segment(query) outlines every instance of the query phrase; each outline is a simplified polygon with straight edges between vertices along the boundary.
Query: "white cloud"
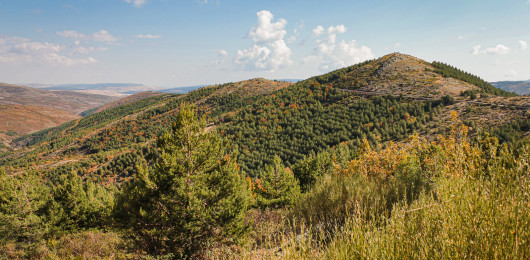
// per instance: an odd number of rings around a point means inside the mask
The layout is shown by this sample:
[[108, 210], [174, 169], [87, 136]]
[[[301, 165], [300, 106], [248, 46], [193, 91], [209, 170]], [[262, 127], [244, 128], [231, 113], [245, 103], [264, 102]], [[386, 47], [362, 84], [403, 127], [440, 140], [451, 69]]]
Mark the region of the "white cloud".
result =
[[488, 48], [482, 50], [480, 45], [473, 46], [472, 49], [471, 53], [474, 55], [484, 54], [497, 55], [504, 55], [509, 53], [511, 49], [506, 46], [501, 44], [497, 44], [496, 46]]
[[79, 47], [75, 47], [73, 50], [74, 53], [83, 54], [89, 54], [92, 52], [99, 52], [106, 51], [109, 49], [105, 47], [89, 47], [77, 46]]
[[101, 31], [96, 32], [92, 35], [92, 39], [95, 41], [106, 42], [113, 42], [118, 41], [118, 38], [115, 37], [111, 35], [108, 31], [104, 30], [99, 30]]
[[96, 61], [93, 57], [79, 58], [75, 58], [61, 53], [68, 49], [67, 47], [57, 44], [45, 42], [38, 42], [25, 38], [0, 35], [0, 62], [7, 63], [20, 63], [39, 64], [61, 66], [69, 66], [83, 64], [95, 63]]
[[481, 45], [475, 45], [477, 46], [473, 46], [472, 49], [471, 53], [474, 55], [478, 55], [480, 53]]
[[335, 26], [331, 26], [326, 30], [321, 26], [317, 26], [313, 31], [313, 37], [317, 37], [313, 55], [304, 58], [304, 62], [319, 62], [319, 69], [323, 71], [327, 71], [351, 65], [370, 59], [374, 58], [374, 55], [369, 47], [365, 46], [357, 46], [355, 39], [348, 42], [343, 40], [337, 43], [337, 34], [342, 34], [346, 32], [347, 28], [343, 25], [339, 25]]
[[272, 13], [266, 10], [263, 10], [257, 13], [258, 19], [257, 25], [252, 28], [248, 34], [248, 37], [252, 39], [256, 44], [262, 44], [271, 43], [275, 41], [282, 40], [287, 32], [283, 28], [286, 26], [287, 22], [285, 19], [279, 19], [274, 24], [272, 21], [274, 17]]
[[79, 39], [83, 39], [87, 37], [83, 34], [76, 31], [70, 30], [65, 30], [67, 31], [58, 32], [56, 33], [60, 36], [67, 38]]
[[519, 43], [519, 48], [524, 51], [527, 50], [528, 46], [527, 42], [526, 42], [522, 40], [520, 40]]
[[217, 54], [217, 59], [216, 59], [210, 63], [213, 65], [217, 65], [221, 64], [225, 62], [227, 57], [228, 57], [228, 52], [225, 50], [219, 50]]
[[463, 40], [464, 38], [464, 36], [463, 35], [459, 35], [458, 38], [458, 40]]
[[313, 32], [312, 36], [315, 37], [319, 36], [324, 32], [324, 28], [323, 27], [319, 25], [320, 26], [318, 26], [314, 29], [311, 31]]
[[161, 35], [157, 35], [145, 34], [139, 34], [134, 36], [137, 38], [153, 39], [156, 39], [161, 38]]
[[140, 7], [146, 3], [147, 3], [147, 0], [123, 0], [128, 3], [132, 3], [135, 7]]
[[513, 70], [508, 71], [507, 74], [506, 72], [504, 76], [507, 77], [513, 77], [517, 76], [517, 72]]
[[274, 17], [272, 13], [266, 10], [263, 10], [257, 13], [258, 19], [257, 25], [252, 27], [247, 36], [254, 41], [253, 46], [247, 49], [242, 50], [238, 50], [234, 62], [240, 69], [249, 70], [261, 70], [272, 71], [279, 68], [291, 65], [293, 63], [290, 58], [291, 50], [286, 44], [284, 38], [287, 32], [284, 28], [288, 22], [284, 19], [279, 19], [275, 22], [273, 22]]
[[114, 42], [119, 40], [119, 38], [112, 36], [109, 32], [105, 30], [101, 30], [92, 34], [88, 36], [79, 32], [71, 30], [65, 30], [67, 31], [56, 32], [58, 35], [66, 38], [70, 38], [78, 40], [90, 41], [109, 42]]

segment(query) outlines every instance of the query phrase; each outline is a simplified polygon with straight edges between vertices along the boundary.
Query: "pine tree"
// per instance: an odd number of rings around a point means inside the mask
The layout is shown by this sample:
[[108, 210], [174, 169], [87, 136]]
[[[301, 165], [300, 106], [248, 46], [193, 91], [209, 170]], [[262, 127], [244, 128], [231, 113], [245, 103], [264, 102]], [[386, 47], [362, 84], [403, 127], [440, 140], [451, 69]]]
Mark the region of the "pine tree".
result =
[[267, 165], [261, 175], [260, 187], [257, 191], [257, 203], [260, 208], [281, 208], [295, 203], [299, 197], [300, 193], [300, 187], [291, 170], [285, 168], [279, 156], [275, 155], [272, 165]]
[[62, 229], [73, 230], [84, 228], [92, 228], [101, 227], [105, 225], [111, 213], [114, 202], [114, 191], [112, 188], [108, 189], [103, 186], [88, 180], [84, 180], [73, 170], [66, 174], [60, 177], [60, 181], [53, 189], [53, 199], [54, 206], [61, 214], [56, 214], [60, 219], [58, 223]]
[[[182, 105], [172, 129], [157, 140], [159, 155], [152, 170], [147, 169], [145, 162], [139, 164], [137, 177], [125, 188], [118, 202], [117, 217], [123, 224], [132, 226], [132, 234], [152, 252], [182, 254], [189, 257], [211, 242], [233, 242], [249, 228], [243, 221], [249, 202], [249, 196], [244, 179], [240, 176], [238, 167], [234, 160], [225, 154], [225, 144], [214, 131], [205, 132], [206, 121], [204, 117], [198, 119], [192, 106]], [[130, 220], [125, 224], [123, 220]]]
[[7, 242], [12, 241], [23, 242], [29, 244], [38, 242], [50, 232], [50, 228], [53, 224], [48, 217], [48, 207], [50, 200], [49, 189], [38, 176], [31, 172], [25, 172], [20, 174], [8, 175], [0, 168], [0, 246]]

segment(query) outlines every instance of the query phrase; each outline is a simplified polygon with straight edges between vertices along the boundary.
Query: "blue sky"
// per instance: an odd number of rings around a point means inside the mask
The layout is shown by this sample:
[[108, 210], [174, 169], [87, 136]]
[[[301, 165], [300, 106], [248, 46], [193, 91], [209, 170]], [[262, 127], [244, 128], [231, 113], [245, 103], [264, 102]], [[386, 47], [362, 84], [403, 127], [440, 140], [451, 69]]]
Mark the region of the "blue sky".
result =
[[305, 78], [397, 51], [431, 61], [435, 60], [446, 62], [491, 81], [530, 79], [530, 0], [448, 0], [444, 1], [414, 0], [317, 1], [312, 0], [61, 0], [0, 0], [0, 82], [15, 83], [46, 83], [51, 84], [76, 83], [128, 82], [160, 87], [172, 87], [230, 82], [258, 77], [273, 79]]

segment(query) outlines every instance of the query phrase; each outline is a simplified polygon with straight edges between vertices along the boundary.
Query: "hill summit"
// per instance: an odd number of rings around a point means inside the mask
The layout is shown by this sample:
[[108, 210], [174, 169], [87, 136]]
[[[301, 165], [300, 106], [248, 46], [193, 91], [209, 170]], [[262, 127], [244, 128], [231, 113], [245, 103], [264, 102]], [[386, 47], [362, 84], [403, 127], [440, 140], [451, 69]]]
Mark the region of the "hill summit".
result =
[[479, 87], [461, 80], [449, 77], [444, 77], [432, 64], [413, 56], [400, 53], [392, 53], [375, 60], [368, 61], [343, 69], [336, 71], [341, 74], [337, 86], [342, 88], [383, 94], [402, 95], [412, 97], [438, 98], [446, 95], [457, 96], [462, 92], [468, 90], [478, 90]]

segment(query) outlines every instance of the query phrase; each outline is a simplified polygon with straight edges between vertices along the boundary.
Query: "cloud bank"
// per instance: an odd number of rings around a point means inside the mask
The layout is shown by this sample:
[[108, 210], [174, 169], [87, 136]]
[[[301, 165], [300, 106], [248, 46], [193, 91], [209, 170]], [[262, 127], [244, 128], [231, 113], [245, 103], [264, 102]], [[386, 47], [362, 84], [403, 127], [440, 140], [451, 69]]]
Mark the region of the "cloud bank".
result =
[[[74, 57], [74, 53], [87, 54], [98, 49], [92, 48], [79, 47], [72, 49], [66, 46], [52, 43], [32, 41], [32, 40], [25, 38], [0, 35], [0, 62], [5, 63], [15, 63], [34, 64], [58, 66], [70, 66], [74, 65], [95, 63], [97, 61], [92, 57]], [[69, 50], [72, 50], [70, 54], [63, 54]]]

